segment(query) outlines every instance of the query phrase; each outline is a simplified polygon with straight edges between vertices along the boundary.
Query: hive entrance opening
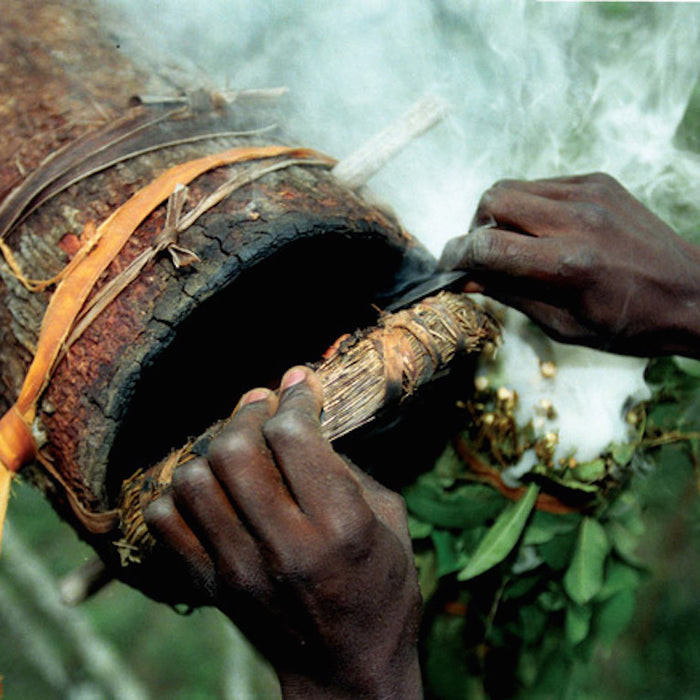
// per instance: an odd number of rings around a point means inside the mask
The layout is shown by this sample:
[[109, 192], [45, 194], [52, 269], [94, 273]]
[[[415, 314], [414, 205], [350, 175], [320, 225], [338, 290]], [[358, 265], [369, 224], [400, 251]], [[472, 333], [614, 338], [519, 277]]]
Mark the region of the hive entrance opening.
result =
[[107, 488], [110, 500], [115, 501], [123, 480], [139, 469], [145, 469], [231, 413], [242, 393], [255, 386], [274, 386], [289, 366], [316, 361], [339, 335], [376, 322], [377, 312], [373, 306], [378, 294], [391, 286], [401, 255], [381, 240], [347, 235], [341, 232], [291, 243], [249, 268], [227, 287], [201, 305], [178, 326], [173, 340], [141, 375], [110, 454]]

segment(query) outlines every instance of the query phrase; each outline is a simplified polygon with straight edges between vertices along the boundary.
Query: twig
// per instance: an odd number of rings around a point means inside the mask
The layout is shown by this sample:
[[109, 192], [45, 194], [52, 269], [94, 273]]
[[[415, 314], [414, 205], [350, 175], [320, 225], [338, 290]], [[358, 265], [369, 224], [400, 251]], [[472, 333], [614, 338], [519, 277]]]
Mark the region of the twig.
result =
[[447, 106], [443, 101], [433, 96], [425, 96], [417, 102], [394, 123], [365, 142], [360, 148], [337, 164], [331, 171], [341, 182], [351, 189], [356, 189], [362, 186], [392, 158], [405, 148], [410, 142], [431, 128], [446, 116]]
[[98, 557], [90, 560], [65, 576], [58, 582], [59, 593], [63, 604], [71, 607], [75, 607], [96, 593], [113, 580], [113, 576]]

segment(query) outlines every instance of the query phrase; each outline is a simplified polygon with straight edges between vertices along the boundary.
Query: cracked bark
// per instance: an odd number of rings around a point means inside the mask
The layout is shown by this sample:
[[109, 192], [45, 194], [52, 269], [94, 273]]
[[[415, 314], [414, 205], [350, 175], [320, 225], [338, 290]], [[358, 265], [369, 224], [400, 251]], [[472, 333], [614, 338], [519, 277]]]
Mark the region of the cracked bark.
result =
[[[161, 458], [167, 451], [229, 412], [244, 389], [273, 381], [289, 364], [314, 360], [336, 336], [374, 319], [373, 306], [401, 277], [430, 268], [433, 259], [388, 214], [340, 184], [324, 167], [297, 166], [267, 175], [229, 195], [182, 235], [179, 242], [197, 254], [202, 262], [177, 271], [167, 256], [156, 260], [98, 317], [60, 363], [39, 407], [37, 426], [47, 439], [43, 448], [87, 509], [110, 509], [123, 478]], [[124, 112], [133, 94], [173, 92], [167, 82], [132, 65], [107, 37], [91, 3], [6, 0], [0, 29], [0, 93], [7, 98], [0, 106], [0, 201], [52, 152]], [[211, 140], [165, 148], [120, 163], [76, 183], [41, 206], [11, 231], [6, 240], [29, 277], [50, 278], [66, 264], [87, 221], [102, 222], [116, 207], [169, 166], [232, 146], [287, 142], [280, 130], [262, 135]], [[0, 265], [0, 410], [6, 411], [18, 393], [35, 345], [50, 292], [26, 292], [2, 261]], [[271, 117], [257, 102], [193, 110], [192, 124], [208, 119], [225, 129], [266, 127]], [[150, 244], [163, 227], [165, 207], [161, 206], [143, 223], [99, 283], [105, 284]], [[112, 557], [105, 538], [92, 535], [73, 515], [60, 488], [37, 467], [25, 471], [46, 492], [61, 515], [108, 560]], [[198, 178], [190, 189], [190, 205], [230, 177], [225, 167]], [[168, 120], [161, 129], [183, 127]]]

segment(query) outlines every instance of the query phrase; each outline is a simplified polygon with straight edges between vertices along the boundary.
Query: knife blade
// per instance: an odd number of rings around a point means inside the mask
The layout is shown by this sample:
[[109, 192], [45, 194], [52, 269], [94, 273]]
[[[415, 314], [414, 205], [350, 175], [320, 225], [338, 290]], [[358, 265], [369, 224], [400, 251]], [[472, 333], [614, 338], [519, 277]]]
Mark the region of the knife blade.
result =
[[443, 290], [457, 290], [463, 288], [469, 278], [469, 273], [462, 271], [450, 271], [433, 273], [427, 277], [422, 278], [415, 283], [397, 299], [384, 307], [384, 311], [388, 313], [392, 313], [405, 308], [419, 301], [424, 298]]

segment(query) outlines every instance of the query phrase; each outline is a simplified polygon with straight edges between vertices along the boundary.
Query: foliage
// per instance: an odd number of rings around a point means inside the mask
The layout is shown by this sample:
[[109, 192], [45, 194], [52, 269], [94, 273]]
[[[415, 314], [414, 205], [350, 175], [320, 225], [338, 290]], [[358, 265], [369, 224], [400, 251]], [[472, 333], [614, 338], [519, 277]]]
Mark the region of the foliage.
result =
[[[680, 451], [694, 464], [698, 447], [700, 363], [668, 358], [651, 363], [647, 379], [654, 388], [653, 400], [632, 413], [638, 429], [631, 443], [613, 445], [591, 464], [554, 464], [543, 451], [526, 487], [510, 487], [499, 477], [516, 456], [512, 431], [518, 430], [521, 450], [534, 440], [526, 427], [504, 420], [508, 412], [496, 393], [478, 392], [466, 408], [469, 423], [462, 435], [448, 446], [432, 471], [419, 477], [405, 492], [422, 590], [427, 601], [424, 636], [424, 664], [429, 697], [450, 700], [472, 697], [541, 697], [554, 688], [558, 697], [578, 697], [585, 682], [584, 670], [594, 654], [610, 651], [633, 617], [639, 588], [649, 577], [637, 551], [644, 534], [643, 510], [655, 494], [647, 489], [650, 469], [672, 469]], [[488, 415], [489, 435], [483, 435], [483, 415]], [[499, 423], [507, 429], [498, 435], [492, 428]]]

